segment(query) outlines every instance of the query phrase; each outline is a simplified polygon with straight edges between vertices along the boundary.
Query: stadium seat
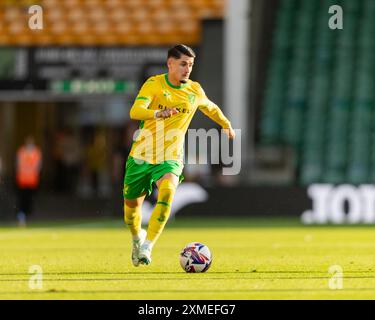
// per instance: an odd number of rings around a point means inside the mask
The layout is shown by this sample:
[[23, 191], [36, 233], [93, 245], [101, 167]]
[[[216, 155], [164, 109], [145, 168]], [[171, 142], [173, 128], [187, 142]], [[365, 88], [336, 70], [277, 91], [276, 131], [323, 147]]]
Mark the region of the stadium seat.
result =
[[358, 44], [358, 63], [354, 73], [356, 81], [354, 91], [351, 130], [349, 149], [348, 170], [347, 177], [348, 181], [354, 183], [369, 183], [373, 181], [372, 178], [371, 159], [372, 155], [370, 151], [373, 140], [373, 116], [375, 104], [373, 90], [375, 83], [374, 70], [375, 72], [375, 63], [373, 57], [375, 51], [373, 37], [375, 33], [375, 24], [373, 20], [373, 16], [375, 12], [375, 6], [373, 1], [364, 1], [363, 17], [358, 27], [361, 31]]
[[275, 32], [273, 38], [273, 53], [270, 59], [269, 67], [267, 71], [267, 81], [264, 96], [264, 105], [262, 110], [261, 127], [261, 143], [266, 144], [277, 144], [281, 143], [281, 126], [283, 110], [286, 98], [285, 94], [287, 87], [285, 80], [285, 76], [290, 65], [290, 52], [292, 41], [290, 35], [292, 32], [294, 19], [296, 12], [295, 2], [294, 0], [280, 1], [280, 9], [277, 15], [275, 27]]
[[333, 82], [332, 101], [330, 105], [329, 120], [330, 126], [328, 129], [328, 141], [326, 146], [327, 154], [327, 166], [325, 172], [326, 181], [333, 183], [342, 183], [348, 181], [348, 173], [349, 159], [351, 158], [349, 146], [350, 140], [350, 132], [353, 109], [353, 88], [355, 84], [354, 78], [355, 66], [353, 62], [357, 53], [356, 42], [356, 37], [358, 30], [358, 24], [357, 17], [363, 1], [359, 1], [355, 4], [349, 1], [343, 1], [344, 8], [346, 14], [345, 27], [339, 35], [337, 40], [336, 63], [336, 67], [333, 73]]
[[296, 30], [294, 34], [292, 53], [293, 64], [292, 64], [289, 76], [289, 89], [286, 98], [286, 103], [283, 116], [282, 138], [282, 142], [294, 148], [296, 159], [296, 165], [299, 166], [303, 129], [303, 118], [307, 105], [307, 100], [308, 88], [310, 79], [307, 75], [309, 74], [312, 49], [312, 44], [310, 40], [313, 36], [314, 26], [313, 22], [315, 18], [316, 6], [316, 1], [302, 1], [297, 14], [296, 24]]
[[325, 130], [328, 125], [327, 120], [328, 105], [330, 101], [331, 83], [330, 75], [331, 77], [334, 61], [334, 48], [335, 38], [337, 33], [332, 32], [327, 28], [326, 9], [330, 4], [330, 0], [323, 1], [318, 11], [318, 15], [313, 53], [312, 68], [311, 80], [309, 93], [307, 99], [307, 106], [305, 116], [306, 125], [303, 134], [301, 166], [299, 181], [302, 185], [306, 185], [322, 181], [325, 161], [325, 143], [327, 138]]

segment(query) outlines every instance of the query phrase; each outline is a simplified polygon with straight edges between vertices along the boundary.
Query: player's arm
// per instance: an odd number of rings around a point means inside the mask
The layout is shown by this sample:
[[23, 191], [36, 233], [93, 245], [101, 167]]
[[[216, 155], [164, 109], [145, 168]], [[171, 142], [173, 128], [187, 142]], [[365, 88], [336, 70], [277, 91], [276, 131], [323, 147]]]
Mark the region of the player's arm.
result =
[[148, 109], [148, 108], [155, 96], [156, 89], [156, 82], [150, 77], [144, 84], [138, 94], [132, 107], [130, 111], [130, 118], [134, 120], [148, 120], [158, 118], [168, 118], [179, 112], [174, 108], [172, 109], [168, 108], [164, 110], [158, 111], [160, 110], [152, 110]]
[[230, 122], [225, 116], [219, 107], [214, 103], [208, 99], [203, 90], [202, 91], [203, 97], [202, 104], [199, 105], [199, 109], [207, 116], [222, 127], [230, 139], [234, 139], [235, 137], [235, 131], [233, 130]]
[[148, 109], [149, 106], [154, 98], [155, 94], [155, 81], [150, 77], [143, 85], [137, 96], [131, 109], [130, 110], [130, 118], [134, 120], [145, 120], [154, 119], [157, 112], [157, 110], [152, 110]]

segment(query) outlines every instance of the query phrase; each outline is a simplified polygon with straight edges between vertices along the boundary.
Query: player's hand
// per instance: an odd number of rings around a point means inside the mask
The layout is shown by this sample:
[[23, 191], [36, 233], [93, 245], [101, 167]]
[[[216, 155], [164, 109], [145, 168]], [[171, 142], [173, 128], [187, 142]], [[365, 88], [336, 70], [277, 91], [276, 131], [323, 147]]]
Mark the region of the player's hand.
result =
[[169, 118], [174, 115], [180, 112], [175, 108], [167, 108], [163, 110], [156, 113], [156, 118]]
[[230, 127], [231, 128], [223, 129], [224, 133], [228, 136], [228, 138], [232, 140], [235, 139], [235, 131]]

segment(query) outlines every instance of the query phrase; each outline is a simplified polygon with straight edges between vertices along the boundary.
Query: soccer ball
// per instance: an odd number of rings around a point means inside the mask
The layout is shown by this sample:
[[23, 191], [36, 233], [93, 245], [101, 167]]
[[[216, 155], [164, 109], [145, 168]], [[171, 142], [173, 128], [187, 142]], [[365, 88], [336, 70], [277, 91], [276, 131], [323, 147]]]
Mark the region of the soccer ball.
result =
[[180, 264], [184, 271], [191, 273], [195, 273], [206, 272], [210, 268], [212, 261], [212, 256], [210, 251], [208, 247], [201, 243], [197, 242], [193, 242], [186, 245], [183, 249], [180, 254]]

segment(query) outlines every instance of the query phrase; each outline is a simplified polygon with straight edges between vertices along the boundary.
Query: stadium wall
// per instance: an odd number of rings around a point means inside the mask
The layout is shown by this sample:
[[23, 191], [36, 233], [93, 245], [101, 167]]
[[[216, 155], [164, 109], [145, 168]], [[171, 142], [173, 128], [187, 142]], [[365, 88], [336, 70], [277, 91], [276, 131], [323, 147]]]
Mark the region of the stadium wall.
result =
[[[175, 213], [177, 218], [181, 216], [192, 217], [260, 217], [264, 218], [271, 217], [293, 217], [299, 219], [306, 224], [375, 224], [375, 185], [348, 185], [314, 184], [306, 188], [302, 187], [271, 186], [255, 187], [209, 187], [203, 188], [207, 194], [207, 200], [202, 202], [195, 201], [194, 198], [182, 199], [183, 204]], [[99, 199], [87, 199], [59, 196], [55, 196], [39, 194], [36, 200], [36, 207], [34, 219], [40, 220], [95, 218], [122, 218], [122, 198], [120, 193], [115, 198]], [[3, 192], [0, 203], [0, 220], [10, 220], [14, 218], [14, 196], [8, 192], [5, 198]], [[154, 202], [151, 198], [150, 205]]]
[[274, 216], [299, 218], [303, 224], [375, 224], [375, 185], [350, 185], [314, 184], [307, 187], [291, 187], [275, 186], [253, 187], [207, 188], [209, 196], [207, 202], [188, 205], [179, 211], [177, 215], [196, 216], [200, 215], [215, 216], [246, 216], [269, 217]]

